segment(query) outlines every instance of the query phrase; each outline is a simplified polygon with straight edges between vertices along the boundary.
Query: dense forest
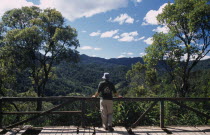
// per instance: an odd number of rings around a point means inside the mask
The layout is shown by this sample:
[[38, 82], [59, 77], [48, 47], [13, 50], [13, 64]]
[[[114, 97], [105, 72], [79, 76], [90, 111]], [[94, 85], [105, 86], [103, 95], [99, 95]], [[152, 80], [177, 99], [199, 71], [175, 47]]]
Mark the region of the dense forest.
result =
[[[89, 96], [93, 94], [97, 90], [98, 84], [102, 79], [101, 78], [104, 72], [109, 72], [111, 76], [111, 80], [115, 85], [120, 94], [126, 97], [134, 97], [132, 93], [133, 88], [131, 82], [128, 78], [127, 72], [131, 70], [135, 66], [139, 63], [143, 64], [143, 60], [141, 57], [131, 58], [106, 59], [94, 57], [90, 57], [85, 55], [80, 55], [80, 62], [76, 64], [71, 64], [64, 62], [56, 66], [56, 72], [55, 70], [56, 79], [50, 80], [46, 87], [46, 91], [45, 96], [57, 96], [61, 95], [64, 96], [70, 94], [79, 93], [85, 96]], [[201, 80], [198, 82], [206, 82], [202, 79], [207, 79], [208, 82], [208, 73], [210, 69], [210, 60], [203, 60], [196, 66], [192, 74], [198, 75], [197, 80]], [[160, 61], [159, 69], [165, 70], [163, 66]], [[136, 97], [146, 97], [143, 93]], [[127, 79], [125, 78], [127, 73]], [[201, 73], [200, 78], [199, 76]]]
[[[34, 97], [57, 96], [81, 96], [90, 97], [97, 89], [99, 83], [104, 72], [109, 72], [111, 76], [111, 80], [120, 94], [124, 97], [206, 97], [210, 97], [210, 59], [202, 60], [210, 53], [210, 6], [207, 0], [175, 0], [174, 4], [169, 4], [164, 8], [163, 13], [159, 14], [157, 18], [161, 26], [166, 24], [169, 29], [169, 33], [157, 33], [153, 35], [153, 41], [152, 45], [148, 46], [145, 51], [147, 54], [142, 58], [133, 58], [105, 59], [80, 55], [76, 48], [80, 47], [76, 29], [66, 25], [62, 14], [54, 9], [47, 9], [43, 10], [37, 7], [24, 7], [20, 9], [15, 9], [5, 12], [0, 23], [0, 97]], [[174, 104], [166, 104], [166, 124], [172, 125], [177, 124], [190, 125], [209, 124], [209, 120], [199, 116], [192, 112]], [[140, 114], [144, 112], [148, 107], [148, 103], [128, 102], [119, 102], [115, 104], [114, 124], [127, 126], [136, 120]], [[3, 111], [30, 111], [35, 110], [39, 111], [48, 109], [60, 103], [61, 102], [52, 102], [12, 103], [3, 103]], [[46, 117], [30, 123], [34, 125], [66, 125], [73, 124], [78, 125], [80, 116], [71, 117], [67, 115], [50, 115]], [[86, 115], [89, 121], [100, 123], [100, 117], [98, 103], [87, 103], [87, 110]], [[157, 125], [159, 122], [159, 109], [157, 105], [146, 117], [142, 125]], [[210, 102], [187, 102], [186, 104], [210, 115]], [[8, 116], [3, 117], [3, 123], [7, 125], [16, 121], [30, 117], [28, 116]], [[68, 106], [62, 109], [67, 109], [78, 110], [80, 103], [76, 103], [71, 106]]]

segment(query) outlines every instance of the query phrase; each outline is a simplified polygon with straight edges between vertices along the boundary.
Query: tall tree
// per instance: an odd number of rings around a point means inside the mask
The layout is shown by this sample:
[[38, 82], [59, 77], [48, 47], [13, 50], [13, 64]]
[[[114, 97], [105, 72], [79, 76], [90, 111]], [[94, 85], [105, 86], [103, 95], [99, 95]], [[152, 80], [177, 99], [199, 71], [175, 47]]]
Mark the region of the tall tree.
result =
[[168, 2], [168, 5], [164, 8], [162, 13], [158, 15], [157, 19], [161, 25], [166, 25], [169, 29], [169, 34], [157, 33], [153, 36], [153, 44], [146, 49], [147, 54], [144, 58], [145, 62], [147, 63], [148, 69], [157, 68], [158, 61], [162, 61], [163, 64], [165, 64], [165, 70], [169, 75], [171, 79], [171, 83], [174, 83], [175, 88], [177, 91], [178, 96], [184, 97], [189, 95], [192, 90], [194, 84], [190, 84], [190, 74], [195, 66], [199, 63], [198, 62], [208, 54], [210, 50], [210, 9], [209, 0], [176, 0], [173, 4]]
[[130, 85], [129, 95], [138, 97], [143, 96], [145, 96], [147, 92], [145, 92], [145, 90], [146, 86], [147, 86], [145, 82], [146, 82], [145, 75], [146, 77], [145, 73], [145, 69], [146, 71], [145, 65], [140, 63], [140, 62], [135, 63], [137, 64], [132, 65], [132, 67], [126, 74], [126, 79], [130, 82], [129, 87]]
[[[24, 7], [20, 9], [15, 9], [5, 12], [2, 18], [2, 22], [4, 29], [4, 45], [0, 48], [5, 50], [4, 52], [6, 56], [14, 59], [14, 61], [19, 69], [29, 71], [30, 77], [32, 81], [34, 90], [36, 91], [38, 96], [44, 96], [44, 92], [46, 84], [50, 77], [52, 76], [53, 64], [62, 62], [60, 61], [77, 62], [78, 60], [78, 51], [76, 50], [79, 45], [79, 41], [77, 39], [77, 34], [76, 29], [72, 28], [69, 26], [64, 25], [64, 19], [61, 13], [53, 9], [48, 9], [42, 10], [37, 7]], [[40, 108], [37, 109], [40, 110]]]

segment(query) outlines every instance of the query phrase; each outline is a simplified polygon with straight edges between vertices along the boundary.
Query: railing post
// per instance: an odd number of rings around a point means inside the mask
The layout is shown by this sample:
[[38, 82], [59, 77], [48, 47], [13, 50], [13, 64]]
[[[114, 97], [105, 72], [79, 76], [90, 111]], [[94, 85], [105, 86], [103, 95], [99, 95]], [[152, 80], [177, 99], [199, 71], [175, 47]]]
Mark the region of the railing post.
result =
[[2, 106], [3, 108], [2, 103], [2, 98], [0, 98], [0, 128], [2, 128], [3, 127], [2, 122], [3, 118], [2, 111]]
[[82, 111], [81, 122], [81, 126], [84, 127], [85, 127], [86, 117], [85, 116], [86, 108], [85, 99], [83, 99], [82, 102]]
[[161, 100], [160, 103], [160, 127], [163, 128], [165, 127], [164, 122], [164, 100]]

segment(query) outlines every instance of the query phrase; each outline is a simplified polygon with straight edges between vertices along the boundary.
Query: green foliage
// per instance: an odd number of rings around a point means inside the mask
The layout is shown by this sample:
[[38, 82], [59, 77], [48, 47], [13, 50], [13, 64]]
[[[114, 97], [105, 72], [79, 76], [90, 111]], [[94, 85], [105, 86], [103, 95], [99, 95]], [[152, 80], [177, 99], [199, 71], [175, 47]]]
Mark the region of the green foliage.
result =
[[32, 85], [38, 96], [43, 96], [46, 84], [49, 79], [53, 77], [52, 73], [54, 64], [58, 64], [62, 61], [71, 61], [75, 62], [78, 61], [78, 53], [75, 49], [79, 46], [79, 42], [77, 39], [77, 34], [76, 29], [64, 25], [64, 19], [60, 13], [54, 9], [48, 9], [42, 10], [37, 7], [23, 7], [20, 9], [13, 9], [8, 11], [3, 15], [1, 25], [1, 33], [1, 41], [3, 41], [3, 44], [0, 49], [1, 49], [2, 60], [11, 59], [15, 66], [14, 69], [19, 69], [19, 72], [28, 72], [28, 76], [31, 80]]
[[[157, 33], [153, 35], [153, 43], [144, 51], [147, 53], [144, 57], [145, 64], [137, 63], [133, 65], [131, 70], [128, 71], [126, 75], [129, 85], [126, 96], [133, 97], [198, 97], [209, 97], [209, 76], [210, 70], [208, 69], [202, 68], [204, 63], [208, 61], [202, 61], [201, 59], [208, 54], [210, 50], [209, 48], [210, 44], [209, 39], [210, 17], [209, 19], [210, 11], [210, 6], [207, 0], [175, 0], [174, 4], [169, 4], [163, 9], [163, 13], [159, 14], [157, 18], [160, 24], [168, 27], [170, 32], [166, 34], [162, 33]], [[194, 125], [205, 124], [205, 119], [198, 116], [193, 112], [188, 111], [182, 108], [169, 104], [167, 110], [167, 125], [188, 125], [186, 124]], [[188, 105], [203, 111], [208, 110], [207, 103], [203, 103], [203, 105], [199, 105], [195, 103], [189, 103]]]
[[[163, 13], [159, 14], [157, 18], [160, 24], [165, 25], [169, 28], [169, 33], [165, 34], [161, 33], [157, 33], [153, 35], [153, 41], [152, 45], [145, 49], [147, 54], [144, 58], [146, 64], [147, 70], [150, 73], [145, 77], [149, 76], [149, 81], [154, 85], [157, 79], [154, 75], [154, 71], [159, 70], [159, 72], [163, 72], [159, 75], [164, 75], [168, 74], [168, 78], [173, 85], [177, 93], [176, 96], [184, 97], [189, 96], [193, 88], [192, 83], [192, 78], [191, 74], [196, 65], [200, 62], [202, 58], [208, 54], [210, 50], [209, 48], [210, 44], [209, 39], [209, 24], [210, 20], [209, 18], [210, 10], [210, 6], [206, 0], [175, 0], [174, 4], [169, 4], [163, 9]], [[166, 70], [162, 70], [158, 65], [162, 64], [165, 69]]]

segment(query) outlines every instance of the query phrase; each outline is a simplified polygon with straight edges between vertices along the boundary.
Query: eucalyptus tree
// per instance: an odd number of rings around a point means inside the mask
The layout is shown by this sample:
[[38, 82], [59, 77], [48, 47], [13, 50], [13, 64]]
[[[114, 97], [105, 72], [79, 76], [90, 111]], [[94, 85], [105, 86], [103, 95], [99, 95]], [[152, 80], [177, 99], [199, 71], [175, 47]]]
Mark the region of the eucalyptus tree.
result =
[[209, 53], [210, 49], [210, 9], [209, 0], [175, 0], [174, 3], [170, 3], [164, 8], [162, 13], [157, 16], [159, 24], [163, 25], [169, 28], [169, 33], [166, 34], [162, 33], [158, 33], [154, 34], [153, 39], [153, 43], [146, 49], [147, 55], [143, 58], [147, 66], [147, 70], [157, 69], [157, 66], [160, 61], [165, 64], [165, 69], [160, 72], [166, 72], [170, 79], [170, 83], [173, 84], [175, 90], [178, 96], [184, 97], [189, 95], [193, 88], [195, 84], [190, 83], [191, 72], [192, 72], [194, 67]]
[[39, 97], [44, 96], [44, 92], [46, 84], [49, 78], [53, 76], [52, 72], [54, 64], [57, 64], [64, 60], [68, 62], [77, 62], [79, 57], [78, 56], [79, 52], [77, 51], [77, 47], [79, 47], [79, 42], [77, 38], [77, 30], [68, 25], [65, 25], [65, 20], [61, 13], [53, 9], [45, 9], [43, 10], [37, 7], [33, 6], [31, 7], [23, 7], [20, 9], [13, 9], [5, 12], [2, 18], [2, 22], [4, 30], [3, 39], [4, 44], [1, 48], [2, 52], [6, 59], [8, 57], [13, 59], [17, 68], [21, 71], [26, 70], [29, 72], [29, 77], [31, 80], [34, 89]]

